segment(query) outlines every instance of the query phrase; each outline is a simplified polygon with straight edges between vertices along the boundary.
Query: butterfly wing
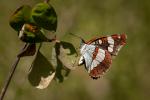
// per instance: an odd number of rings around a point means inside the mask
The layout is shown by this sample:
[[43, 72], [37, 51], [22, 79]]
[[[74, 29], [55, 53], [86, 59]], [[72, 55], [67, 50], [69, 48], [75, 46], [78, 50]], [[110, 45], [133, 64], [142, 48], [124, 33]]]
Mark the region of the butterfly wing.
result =
[[85, 68], [86, 68], [90, 76], [94, 79], [96, 79], [100, 77], [103, 73], [107, 71], [107, 70], [110, 66], [112, 62], [112, 56], [116, 56], [120, 50], [122, 46], [124, 46], [126, 43], [126, 38], [127, 38], [126, 34], [122, 34], [118, 35], [119, 34], [114, 34], [114, 35], [103, 37], [92, 39], [90, 41], [86, 42], [82, 45], [80, 50], [81, 56], [80, 60], [79, 61], [79, 65], [81, 64], [85, 64]]
[[126, 34], [114, 34], [114, 35], [103, 37], [92, 39], [86, 43], [89, 44], [96, 45], [104, 49], [105, 50], [107, 50], [112, 56], [116, 56], [120, 50], [126, 43], [126, 38], [127, 38]]
[[[94, 58], [92, 63], [94, 64], [93, 65], [91, 66], [92, 70], [91, 68], [89, 75], [94, 79], [97, 79], [98, 78], [106, 72], [110, 66], [112, 62], [111, 54], [106, 50], [100, 49], [99, 47], [99, 51], [95, 59]], [[97, 64], [95, 64], [93, 63], [95, 63]]]
[[110, 66], [112, 61], [111, 60], [111, 56], [108, 52], [107, 50], [103, 50], [103, 49], [95, 45], [91, 45], [85, 44], [81, 49], [81, 59], [84, 59], [85, 63], [85, 67], [87, 70], [90, 76], [94, 79], [96, 79], [100, 77], [100, 75], [102, 75]]
[[118, 35], [119, 34], [113, 34], [115, 35], [111, 35], [111, 36], [114, 41], [113, 52], [111, 54], [114, 56], [116, 56], [120, 50], [126, 43], [127, 35], [126, 34], [122, 34]]
[[92, 62], [92, 55], [93, 57], [92, 53], [93, 53], [95, 49], [95, 45], [90, 45], [84, 44], [81, 48], [80, 52], [81, 54], [80, 60], [79, 61], [79, 65], [83, 64], [85, 62], [86, 69], [90, 69], [89, 68]]

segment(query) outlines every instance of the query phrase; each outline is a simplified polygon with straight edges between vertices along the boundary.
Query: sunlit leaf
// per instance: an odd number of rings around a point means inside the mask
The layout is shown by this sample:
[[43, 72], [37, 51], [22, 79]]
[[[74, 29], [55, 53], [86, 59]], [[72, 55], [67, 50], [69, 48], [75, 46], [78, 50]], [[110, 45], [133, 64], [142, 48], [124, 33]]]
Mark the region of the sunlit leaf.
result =
[[67, 42], [61, 41], [60, 43], [56, 43], [55, 48], [56, 46], [56, 54], [57, 54], [59, 59], [65, 67], [66, 67], [72, 70], [76, 68], [78, 66], [74, 65], [76, 64], [77, 57], [77, 53], [75, 48], [72, 44]]
[[63, 82], [64, 78], [68, 76], [70, 72], [70, 70], [72, 70], [76, 68], [76, 64], [75, 66], [76, 63], [77, 53], [73, 45], [72, 44], [67, 42], [62, 41], [60, 42], [59, 42], [55, 44], [55, 48], [53, 48], [52, 53], [52, 59], [51, 61], [54, 66], [56, 66], [56, 74], [55, 76], [57, 76], [54, 78], [60, 82]]
[[42, 89], [46, 88], [53, 79], [55, 75], [55, 72], [53, 72], [53, 73], [45, 78], [43, 77], [41, 77], [41, 82], [40, 80], [39, 85], [35, 88]]
[[30, 72], [28, 76], [29, 81], [32, 85], [36, 87], [36, 88], [43, 89], [47, 87], [54, 77], [55, 76], [55, 72], [52, 65], [42, 54], [43, 53], [38, 52], [36, 57], [32, 64]]
[[60, 46], [60, 55], [57, 57], [60, 59], [64, 66], [72, 70], [74, 70], [77, 66], [77, 62], [78, 58], [77, 60], [77, 54], [76, 53], [70, 54], [70, 50], [68, 49], [63, 48], [63, 46]]

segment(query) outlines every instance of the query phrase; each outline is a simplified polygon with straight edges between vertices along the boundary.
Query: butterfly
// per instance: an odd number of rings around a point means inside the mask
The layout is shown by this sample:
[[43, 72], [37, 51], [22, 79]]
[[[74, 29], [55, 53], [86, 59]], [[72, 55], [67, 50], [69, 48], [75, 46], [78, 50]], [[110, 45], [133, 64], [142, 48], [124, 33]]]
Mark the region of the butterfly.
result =
[[113, 35], [101, 37], [95, 38], [90, 40], [86, 42], [82, 39], [82, 41], [80, 47], [80, 52], [81, 56], [79, 60], [78, 65], [80, 65], [84, 64], [86, 69], [91, 77], [91, 78], [96, 79], [98, 78], [106, 72], [111, 65], [112, 63], [112, 58], [113, 56], [117, 56], [120, 50], [126, 43], [127, 35], [125, 34], [113, 34]]

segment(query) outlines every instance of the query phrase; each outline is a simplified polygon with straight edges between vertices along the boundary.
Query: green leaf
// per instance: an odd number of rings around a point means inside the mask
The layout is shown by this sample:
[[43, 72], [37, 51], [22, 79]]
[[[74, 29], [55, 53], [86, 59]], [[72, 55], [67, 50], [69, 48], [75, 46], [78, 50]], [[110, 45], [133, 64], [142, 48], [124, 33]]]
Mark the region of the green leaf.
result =
[[72, 70], [76, 68], [77, 66], [76, 67], [77, 57], [77, 53], [75, 48], [72, 44], [67, 42], [62, 41], [61, 40], [60, 45], [58, 43], [55, 45], [59, 45], [59, 51], [58, 50], [59, 53], [58, 58], [60, 59], [64, 66]]
[[35, 25], [31, 24], [24, 24], [20, 32], [19, 33], [19, 37], [23, 42], [30, 43], [34, 43], [47, 42], [51, 42], [52, 40], [47, 38], [45, 35], [46, 33], [44, 31], [43, 32], [41, 28]]
[[37, 52], [37, 54], [35, 60], [34, 60], [32, 65], [31, 68], [30, 72], [28, 76], [29, 81], [31, 84], [37, 88], [42, 89], [46, 88], [52, 80], [53, 79], [55, 75], [55, 71], [51, 63], [45, 58], [41, 52]]
[[46, 3], [39, 3], [37, 4], [33, 7], [32, 12], [31, 14], [32, 18], [37, 25], [45, 29], [52, 31], [56, 31], [57, 25], [57, 17], [56, 13], [54, 9], [50, 4]]
[[77, 53], [73, 45], [72, 44], [67, 42], [61, 41], [60, 43], [56, 43], [55, 46], [52, 51], [52, 61], [51, 61], [54, 66], [56, 66], [56, 80], [59, 80], [59, 82], [63, 82], [65, 76], [66, 77], [69, 75], [70, 71], [70, 70], [74, 70], [76, 67], [75, 63], [76, 64]]
[[20, 31], [22, 27], [24, 24], [25, 23], [27, 23], [30, 19], [31, 7], [27, 5], [22, 5], [24, 6], [19, 7], [13, 14], [10, 18], [9, 23], [11, 27], [17, 31]]

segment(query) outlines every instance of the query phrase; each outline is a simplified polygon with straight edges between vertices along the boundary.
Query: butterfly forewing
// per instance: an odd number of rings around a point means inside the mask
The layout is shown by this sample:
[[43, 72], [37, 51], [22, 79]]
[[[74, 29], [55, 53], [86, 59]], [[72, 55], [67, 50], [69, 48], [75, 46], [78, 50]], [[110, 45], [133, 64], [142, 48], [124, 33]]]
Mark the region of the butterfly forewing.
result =
[[108, 36], [97, 38], [92, 39], [89, 41], [85, 43], [89, 44], [98, 45], [99, 47], [104, 49], [108, 51], [111, 55], [116, 56], [120, 50], [122, 46], [126, 44], [126, 38], [127, 38], [126, 34], [113, 34], [115, 35]]
[[84, 44], [81, 48], [81, 60], [83, 58], [85, 62], [85, 66], [88, 71], [90, 67], [93, 59], [92, 60], [94, 49], [95, 51], [95, 45], [90, 45]]

